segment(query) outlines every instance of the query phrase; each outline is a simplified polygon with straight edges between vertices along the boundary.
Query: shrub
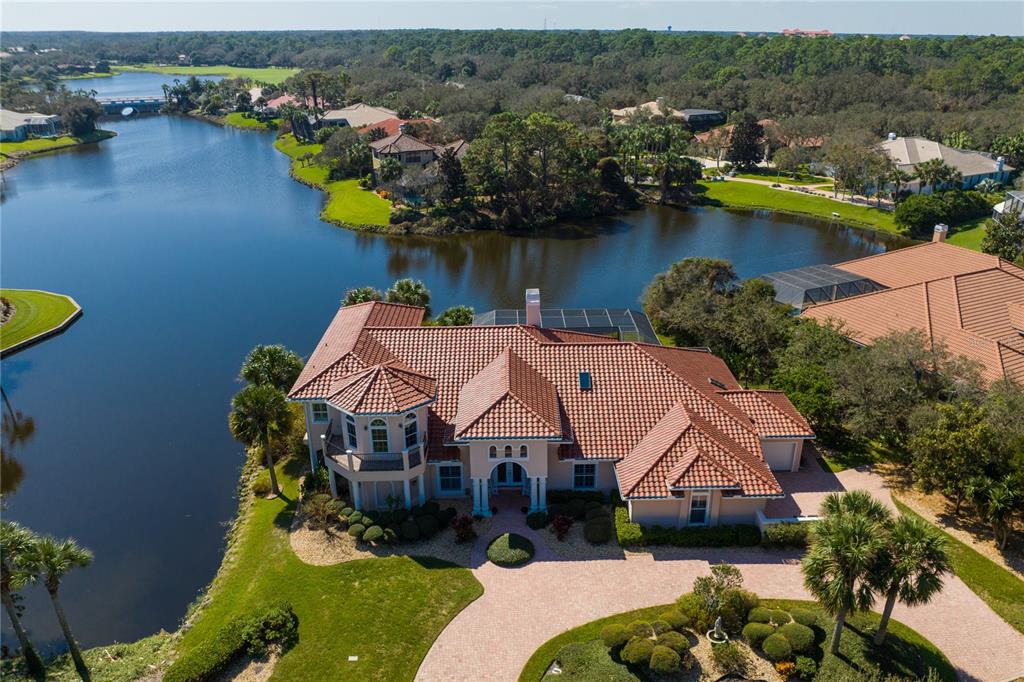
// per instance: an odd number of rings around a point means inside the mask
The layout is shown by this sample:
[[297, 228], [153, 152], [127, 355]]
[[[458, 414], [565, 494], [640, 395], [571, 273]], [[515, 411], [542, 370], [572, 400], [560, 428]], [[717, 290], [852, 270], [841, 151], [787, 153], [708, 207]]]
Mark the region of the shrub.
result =
[[696, 594], [688, 593], [680, 597], [677, 601], [678, 610], [688, 619], [691, 625], [699, 630], [706, 629], [707, 622], [707, 618], [703, 601]]
[[248, 618], [246, 623], [242, 630], [242, 635], [245, 642], [247, 652], [254, 657], [266, 653], [271, 645], [276, 644], [286, 649], [295, 643], [298, 633], [298, 619], [290, 604], [282, 602], [270, 606]]
[[556, 534], [556, 538], [560, 541], [564, 541], [567, 537], [570, 530], [574, 522], [572, 516], [562, 515], [558, 515], [552, 521], [552, 528]]
[[782, 661], [775, 664], [775, 670], [783, 680], [787, 680], [795, 674], [795, 664], [790, 661]]
[[811, 626], [815, 624], [817, 619], [816, 614], [810, 611], [802, 609], [794, 609], [790, 611], [790, 615], [795, 622], [806, 626]]
[[[682, 547], [714, 547], [737, 546], [755, 546], [761, 542], [761, 534], [757, 527], [749, 524], [725, 525], [706, 527], [698, 527], [670, 528], [657, 525], [645, 528], [629, 522], [628, 511], [625, 507], [617, 507], [615, 513], [615, 521], [617, 533], [623, 546], [649, 546], [668, 545]], [[625, 539], [630, 545], [623, 544], [624, 534]]]
[[269, 495], [271, 491], [271, 485], [268, 470], [265, 469], [260, 471], [260, 472], [252, 484], [252, 490], [254, 495], [258, 497], [265, 497]]
[[586, 512], [586, 502], [582, 499], [576, 498], [569, 501], [565, 506], [566, 514], [576, 520], [583, 520]]
[[441, 528], [444, 528], [450, 525], [453, 520], [458, 516], [458, 510], [454, 507], [447, 507], [440, 512], [437, 517]]
[[526, 517], [526, 522], [528, 527], [534, 530], [538, 530], [546, 526], [548, 521], [547, 511], [537, 511], [528, 514]]
[[549, 522], [557, 516], [562, 515], [566, 515], [565, 505], [556, 503], [557, 504], [549, 504], [546, 510], [548, 517]]
[[777, 625], [782, 625], [790, 622], [791, 619], [789, 613], [783, 610], [777, 609], [773, 609], [771, 612], [771, 622]]
[[644, 540], [643, 531], [640, 525], [629, 520], [628, 508], [620, 506], [615, 508], [615, 520], [616, 534], [619, 545], [623, 547], [638, 547], [644, 545]]
[[760, 543], [767, 547], [786, 547], [803, 548], [808, 546], [809, 531], [814, 524], [806, 523], [780, 523], [766, 526]]
[[432, 516], [421, 516], [415, 519], [415, 523], [421, 538], [428, 539], [434, 536], [439, 531], [439, 525], [436, 517], [431, 515]]
[[534, 555], [534, 546], [527, 538], [513, 533], [506, 533], [495, 538], [487, 548], [487, 556], [490, 561], [500, 566], [516, 566], [528, 562]]
[[363, 541], [368, 542], [374, 542], [381, 541], [384, 535], [384, 531], [378, 524], [367, 528], [362, 537]]
[[[314, 494], [327, 492], [329, 489], [328, 469], [324, 466], [318, 466], [315, 473], [308, 474], [304, 477], [300, 487], [300, 498], [303, 502], [310, 496]], [[266, 477], [269, 491], [269, 471], [265, 470], [260, 473], [260, 478]]]
[[690, 626], [691, 622], [690, 618], [677, 609], [671, 609], [659, 615], [659, 619], [668, 623], [673, 630], [681, 630]]
[[[731, 588], [725, 590], [722, 595], [718, 613], [722, 618], [724, 626], [731, 633], [739, 632], [744, 624], [744, 615], [759, 604], [759, 599], [756, 594], [739, 588]], [[709, 614], [709, 621], [716, 614]]]
[[655, 633], [653, 628], [650, 623], [644, 621], [636, 620], [633, 621], [627, 626], [632, 636], [648, 638], [652, 637]]
[[610, 624], [601, 629], [601, 638], [605, 645], [610, 649], [617, 649], [625, 645], [632, 636], [625, 626], [618, 624]]
[[814, 659], [804, 656], [797, 656], [795, 662], [795, 672], [798, 677], [808, 682], [814, 679], [817, 673], [818, 666]]
[[324, 494], [316, 494], [311, 496], [304, 502], [302, 511], [305, 516], [310, 527], [317, 529], [327, 529], [337, 518], [332, 498], [328, 495]]
[[599, 501], [592, 499], [587, 500], [585, 497], [585, 508], [588, 512], [593, 509], [603, 509], [603, 504]]
[[654, 642], [649, 639], [642, 637], [632, 637], [622, 649], [620, 653], [620, 657], [622, 661], [629, 665], [640, 666], [646, 666], [648, 665], [655, 646]]
[[712, 646], [712, 657], [716, 668], [721, 672], [725, 674], [742, 674], [746, 672], [749, 666], [749, 657], [746, 651], [733, 642], [727, 642]]
[[594, 544], [606, 544], [611, 538], [611, 522], [605, 517], [600, 517], [591, 519], [584, 524], [584, 536], [587, 542]]
[[349, 524], [351, 525], [361, 523], [363, 515], [360, 511], [356, 510], [347, 515]]
[[364, 513], [359, 523], [367, 527], [374, 525], [378, 525], [377, 520], [373, 517], [365, 513]]
[[[609, 518], [607, 511], [600, 505], [586, 508], [584, 516], [585, 520], [590, 521], [588, 520], [597, 519], [608, 520]], [[597, 504], [595, 503], [586, 503], [589, 504]]]
[[813, 649], [815, 642], [815, 633], [810, 627], [796, 623], [787, 623], [779, 628], [778, 632], [788, 640], [793, 651], [801, 653], [808, 653]]
[[433, 500], [431, 500], [422, 505], [422, 512], [426, 515], [434, 516], [436, 517], [441, 511], [439, 503]]
[[366, 527], [360, 523], [350, 525], [347, 532], [351, 536], [357, 539], [361, 539], [366, 529]]
[[402, 539], [406, 541], [415, 541], [419, 539], [419, 529], [416, 521], [409, 519], [401, 523], [400, 528], [400, 534]]
[[750, 610], [747, 617], [747, 621], [751, 623], [769, 623], [772, 619], [772, 609], [764, 607], [757, 607]]
[[399, 539], [399, 531], [393, 527], [389, 527], [384, 529], [382, 539], [384, 543], [388, 544], [392, 544], [396, 543]]
[[467, 515], [462, 515], [453, 520], [451, 524], [456, 536], [455, 543], [462, 544], [471, 541], [476, 538], [476, 533], [473, 527], [473, 519]]
[[788, 640], [781, 633], [776, 633], [767, 637], [762, 643], [761, 647], [767, 658], [773, 662], [778, 662], [788, 660], [792, 655], [792, 648]]
[[749, 622], [742, 630], [743, 637], [753, 646], [760, 646], [766, 638], [775, 632], [775, 627], [768, 623], [756, 622]]
[[897, 206], [894, 215], [896, 223], [905, 229], [913, 237], [922, 238], [930, 236], [935, 224], [940, 223], [957, 224], [973, 218], [988, 216], [991, 212], [991, 204], [984, 194], [974, 191], [951, 190], [927, 195], [919, 194], [911, 195]]
[[664, 633], [672, 630], [672, 628], [668, 622], [661, 620], [655, 620], [651, 622], [651, 627], [655, 636], [660, 635]]
[[667, 675], [679, 672], [681, 665], [681, 659], [679, 654], [669, 647], [655, 644], [649, 662], [650, 669], [657, 674]]
[[679, 632], [671, 630], [660, 635], [656, 641], [658, 645], [666, 646], [680, 654], [682, 654], [690, 649], [690, 643], [686, 636]]

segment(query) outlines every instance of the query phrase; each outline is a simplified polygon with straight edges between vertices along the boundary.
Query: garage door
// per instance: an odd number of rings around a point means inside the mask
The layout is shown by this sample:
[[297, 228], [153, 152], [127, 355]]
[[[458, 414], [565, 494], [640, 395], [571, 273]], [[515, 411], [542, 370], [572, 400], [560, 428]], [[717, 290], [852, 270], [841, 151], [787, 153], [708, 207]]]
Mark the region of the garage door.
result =
[[787, 471], [791, 470], [793, 456], [795, 444], [790, 442], [782, 443], [772, 443], [763, 443], [762, 448], [767, 463], [772, 471]]

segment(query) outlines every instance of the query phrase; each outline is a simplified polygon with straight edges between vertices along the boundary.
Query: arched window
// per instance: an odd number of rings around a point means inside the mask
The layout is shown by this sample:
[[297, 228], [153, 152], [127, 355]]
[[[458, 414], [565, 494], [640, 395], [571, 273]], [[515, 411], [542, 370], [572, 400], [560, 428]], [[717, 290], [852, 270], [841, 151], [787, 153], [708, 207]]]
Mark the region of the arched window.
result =
[[382, 419], [373, 419], [370, 425], [370, 429], [372, 449], [373, 453], [384, 453], [389, 452], [388, 431], [386, 422]]
[[489, 447], [488, 455], [490, 459], [495, 459], [497, 456], [497, 451], [496, 446], [493, 445]]
[[519, 457], [522, 458], [527, 458], [528, 456], [528, 449], [526, 445], [521, 445], [519, 451]]
[[507, 458], [511, 458], [512, 456], [512, 447], [511, 445], [508, 445], [504, 446], [504, 457]]
[[407, 448], [416, 445], [418, 441], [418, 422], [415, 413], [411, 413], [407, 415], [405, 425], [405, 445]]

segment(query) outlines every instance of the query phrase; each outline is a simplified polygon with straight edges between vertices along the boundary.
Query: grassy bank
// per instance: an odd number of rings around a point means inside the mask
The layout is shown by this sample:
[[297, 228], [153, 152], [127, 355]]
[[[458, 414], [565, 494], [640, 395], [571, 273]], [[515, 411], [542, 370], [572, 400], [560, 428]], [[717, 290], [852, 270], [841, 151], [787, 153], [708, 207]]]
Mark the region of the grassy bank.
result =
[[977, 251], [981, 251], [981, 243], [985, 233], [985, 226], [989, 219], [988, 217], [982, 217], [952, 228], [947, 240], [950, 243]]
[[[1010, 625], [1020, 632], [1024, 634], [1024, 581], [967, 545], [938, 528], [946, 538], [951, 559], [956, 575], [992, 609]], [[903, 503], [894, 498], [894, 502], [901, 512], [912, 516], [921, 517]]]
[[52, 138], [35, 138], [14, 142], [8, 141], [0, 142], [0, 154], [7, 157], [20, 158], [36, 154], [57, 151], [80, 145], [98, 142], [116, 136], [113, 131], [97, 130], [93, 133], [82, 137], [76, 137], [64, 135]]
[[[94, 648], [82, 651], [93, 682], [134, 682], [152, 675], [155, 670], [163, 667], [173, 652], [173, 636], [165, 631], [126, 645], [117, 643], [107, 646]], [[46, 661], [47, 680], [79, 680], [70, 654], [63, 655]], [[35, 680], [25, 669], [22, 658], [2, 659], [0, 663], [0, 677], [7, 682], [19, 682]]]
[[[301, 562], [290, 548], [287, 531], [295, 511], [301, 460], [292, 460], [278, 468], [283, 494], [281, 498], [256, 500], [247, 513], [232, 548], [210, 590], [209, 601], [183, 636], [177, 650], [187, 652], [213, 637], [232, 618], [262, 604], [277, 600], [289, 601], [299, 618], [299, 642], [277, 662], [273, 676], [276, 680], [342, 679], [359, 680], [411, 680], [428, 649], [447, 623], [468, 604], [482, 594], [483, 588], [468, 570], [436, 560], [399, 557], [365, 559], [332, 566], [312, 566]], [[358, 661], [349, 661], [349, 656], [358, 656]]]
[[266, 121], [251, 117], [247, 117], [241, 112], [233, 112], [226, 115], [223, 120], [224, 124], [232, 127], [249, 130], [270, 131], [276, 130], [280, 126], [281, 119], [277, 118]]
[[192, 76], [222, 76], [230, 78], [241, 78], [271, 84], [279, 84], [289, 77], [297, 73], [300, 69], [294, 68], [262, 67], [239, 67], [224, 65], [202, 66], [190, 66], [143, 64], [142, 65], [120, 66], [116, 67], [116, 71], [127, 72], [153, 72], [171, 75]]
[[320, 217], [323, 221], [347, 227], [372, 229], [388, 226], [391, 204], [374, 193], [359, 187], [357, 179], [349, 179], [334, 181], [328, 181], [328, 168], [310, 163], [304, 163], [297, 159], [307, 153], [318, 154], [322, 146], [317, 144], [303, 144], [290, 135], [281, 136], [275, 143], [275, 147], [293, 159], [291, 171], [295, 178], [306, 184], [323, 190], [328, 196]]
[[[880, 647], [873, 646], [872, 637], [879, 621], [879, 614], [872, 612], [856, 614], [848, 618], [840, 645], [840, 656], [833, 656], [828, 651], [833, 621], [815, 602], [765, 599], [761, 605], [786, 610], [801, 609], [813, 612], [817, 617], [814, 627], [822, 652], [819, 665], [823, 679], [857, 679], [868, 664], [879, 665], [885, 673], [907, 676], [923, 677], [929, 667], [935, 669], [941, 680], [957, 681], [956, 672], [948, 660], [932, 643], [910, 628], [894, 620], [890, 622], [886, 643]], [[562, 648], [569, 644], [598, 640], [603, 627], [610, 624], [626, 625], [635, 620], [649, 621], [673, 605], [669, 604], [617, 614], [570, 630], [548, 641], [533, 654], [519, 676], [519, 682], [535, 682], [541, 679]], [[586, 679], [638, 679], [623, 665], [612, 659], [602, 645], [594, 650], [592, 676]]]
[[[736, 173], [735, 177], [783, 183], [792, 185], [811, 186], [826, 184], [831, 185], [833, 179], [823, 176], [816, 176], [805, 173], [800, 173], [796, 177], [790, 176], [784, 173], [780, 174], [773, 168], [758, 168], [750, 170]], [[706, 169], [705, 173], [713, 175], [716, 174], [716, 169]]]
[[6, 350], [31, 338], [57, 329], [79, 313], [79, 308], [68, 296], [44, 291], [12, 289], [0, 289], [0, 296], [10, 301], [15, 307], [14, 317], [0, 327], [0, 349]]

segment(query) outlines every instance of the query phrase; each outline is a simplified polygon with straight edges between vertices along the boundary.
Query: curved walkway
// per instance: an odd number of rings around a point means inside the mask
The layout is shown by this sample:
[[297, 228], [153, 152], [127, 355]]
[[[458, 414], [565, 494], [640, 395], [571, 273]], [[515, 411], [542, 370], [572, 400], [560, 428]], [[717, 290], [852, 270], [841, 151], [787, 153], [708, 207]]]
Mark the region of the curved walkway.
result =
[[[497, 515], [487, 536], [480, 538], [473, 549], [473, 573], [486, 589], [482, 596], [457, 615], [437, 639], [420, 666], [416, 679], [425, 682], [473, 680], [515, 681], [530, 656], [542, 643], [566, 630], [614, 613], [670, 602], [691, 589], [695, 578], [708, 572], [710, 564], [725, 561], [737, 565], [744, 574], [744, 586], [763, 597], [808, 599], [799, 569], [799, 553], [736, 548], [696, 549], [660, 561], [648, 555], [626, 557], [620, 560], [572, 561], [556, 559], [536, 532], [526, 528], [523, 515], [511, 509]], [[897, 605], [893, 616], [922, 634], [945, 652], [963, 679], [1000, 682], [1024, 675], [1024, 637], [1004, 622], [957, 577], [949, 577], [941, 595], [928, 605], [913, 608]], [[523, 567], [506, 570], [486, 562], [485, 547], [494, 536], [511, 531], [531, 538], [537, 550], [534, 561]], [[880, 477], [867, 470], [848, 470], [835, 476], [843, 489], [866, 489], [891, 506], [893, 502]]]

